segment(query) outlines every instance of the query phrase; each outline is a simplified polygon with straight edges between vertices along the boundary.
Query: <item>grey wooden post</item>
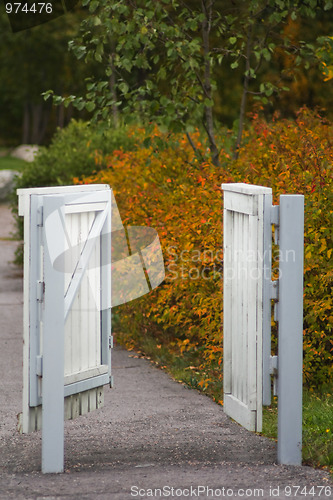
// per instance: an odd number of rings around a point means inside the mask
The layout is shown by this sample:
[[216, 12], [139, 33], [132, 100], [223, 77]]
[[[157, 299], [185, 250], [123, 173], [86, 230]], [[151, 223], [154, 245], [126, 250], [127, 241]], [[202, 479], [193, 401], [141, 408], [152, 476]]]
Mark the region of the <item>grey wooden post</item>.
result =
[[106, 219], [101, 232], [101, 271], [101, 324], [102, 346], [101, 358], [102, 364], [108, 365], [109, 369], [109, 383], [111, 388], [113, 384], [113, 378], [111, 375], [111, 349], [113, 345], [111, 310], [112, 295], [111, 286], [111, 255], [112, 247], [111, 240], [112, 228], [111, 224], [112, 218], [112, 214], [111, 189], [108, 198], [110, 210], [110, 214]]
[[262, 262], [262, 271], [263, 275], [262, 284], [263, 288], [262, 295], [262, 310], [263, 346], [263, 354], [262, 358], [263, 368], [263, 392], [262, 399], [263, 405], [269, 406], [271, 403], [271, 381], [270, 368], [271, 346], [271, 280], [272, 258], [272, 226], [271, 222], [272, 200], [272, 192], [265, 194], [263, 198], [264, 221], [263, 222], [263, 255], [261, 256]]
[[45, 244], [44, 259], [44, 280], [45, 284], [43, 338], [43, 364], [42, 371], [43, 375], [42, 390], [42, 473], [61, 473], [64, 469], [64, 272], [54, 269], [49, 250], [51, 246], [55, 246], [60, 254], [65, 250], [65, 232], [47, 226], [47, 218], [58, 209], [64, 215], [64, 198], [60, 196], [44, 196], [44, 214], [45, 228], [48, 237]]
[[280, 263], [278, 317], [279, 324], [278, 341], [278, 463], [290, 465], [300, 465], [302, 460], [302, 364], [303, 342], [303, 250], [304, 228], [304, 197], [300, 195], [281, 195], [280, 200]]

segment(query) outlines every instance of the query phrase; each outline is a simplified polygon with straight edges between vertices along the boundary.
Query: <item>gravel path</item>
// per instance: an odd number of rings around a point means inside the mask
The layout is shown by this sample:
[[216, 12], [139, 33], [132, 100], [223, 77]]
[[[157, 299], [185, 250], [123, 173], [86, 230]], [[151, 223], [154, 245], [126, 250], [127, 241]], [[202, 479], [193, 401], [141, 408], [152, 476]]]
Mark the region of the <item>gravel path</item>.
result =
[[253, 498], [332, 498], [333, 486], [326, 472], [306, 467], [276, 466], [276, 443], [247, 431], [226, 417], [221, 406], [215, 404], [205, 396], [174, 381], [166, 374], [132, 353], [116, 347], [113, 353], [115, 387], [111, 390], [105, 387], [105, 404], [103, 408], [65, 424], [65, 473], [58, 475], [41, 475], [41, 432], [23, 436], [16, 432], [17, 415], [21, 410], [22, 384], [22, 275], [11, 262], [17, 244], [7, 238], [13, 226], [8, 206], [0, 205], [0, 448], [0, 499], [40, 499], [125, 500], [133, 498], [226, 498], [234, 497]]

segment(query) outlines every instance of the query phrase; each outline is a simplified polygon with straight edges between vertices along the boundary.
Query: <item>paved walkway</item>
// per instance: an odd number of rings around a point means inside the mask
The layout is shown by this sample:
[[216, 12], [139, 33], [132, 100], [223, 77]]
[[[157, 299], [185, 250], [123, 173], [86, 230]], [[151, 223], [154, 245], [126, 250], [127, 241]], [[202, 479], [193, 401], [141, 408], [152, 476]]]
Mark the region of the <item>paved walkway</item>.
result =
[[[23, 436], [16, 432], [17, 415], [21, 410], [22, 384], [22, 276], [15, 266], [8, 263], [13, 257], [16, 243], [7, 239], [13, 223], [7, 206], [0, 205], [0, 475], [0, 499], [41, 499], [124, 500], [136, 498], [227, 498], [233, 496], [247, 498], [330, 498], [328, 473], [307, 467], [276, 466], [276, 446], [275, 442], [248, 432], [226, 417], [222, 408], [203, 395], [171, 380], [167, 374], [129, 352], [116, 347], [113, 354], [115, 386], [112, 390], [105, 388], [105, 404], [103, 408], [65, 424], [65, 473], [60, 475], [41, 475], [41, 432]], [[302, 486], [304, 493], [295, 495], [297, 486]], [[312, 485], [317, 495], [310, 495]]]

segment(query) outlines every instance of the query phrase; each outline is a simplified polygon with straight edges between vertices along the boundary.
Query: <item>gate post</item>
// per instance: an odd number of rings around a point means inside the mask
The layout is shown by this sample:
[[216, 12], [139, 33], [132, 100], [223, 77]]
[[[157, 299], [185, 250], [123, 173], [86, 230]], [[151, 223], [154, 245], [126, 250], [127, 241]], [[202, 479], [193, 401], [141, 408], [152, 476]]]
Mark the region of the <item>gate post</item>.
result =
[[303, 339], [303, 260], [304, 220], [304, 195], [280, 195], [280, 260], [279, 267], [280, 271], [279, 282], [278, 325], [278, 463], [290, 465], [300, 465], [302, 460], [302, 361]]
[[[60, 255], [65, 249], [64, 231], [60, 228], [54, 228], [54, 232], [48, 235], [48, 246], [44, 254], [44, 264], [45, 282], [43, 340], [43, 374], [42, 397], [42, 473], [60, 473], [64, 471], [64, 297], [64, 271], [55, 269], [50, 255], [49, 246], [55, 247]], [[43, 215], [45, 219], [57, 210], [61, 210], [64, 216], [64, 198], [60, 196], [45, 198]]]

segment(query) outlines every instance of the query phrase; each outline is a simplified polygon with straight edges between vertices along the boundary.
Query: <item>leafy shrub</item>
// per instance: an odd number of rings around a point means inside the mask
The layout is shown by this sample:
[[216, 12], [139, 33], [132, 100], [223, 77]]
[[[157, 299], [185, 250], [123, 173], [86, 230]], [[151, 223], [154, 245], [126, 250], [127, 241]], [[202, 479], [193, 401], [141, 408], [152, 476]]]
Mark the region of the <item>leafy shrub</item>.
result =
[[136, 140], [135, 135], [125, 128], [113, 129], [103, 129], [85, 122], [72, 120], [66, 128], [57, 130], [49, 147], [41, 147], [40, 151], [34, 161], [26, 165], [16, 184], [17, 188], [50, 186], [71, 184], [73, 177], [79, 177], [89, 175], [102, 166], [96, 159], [97, 155], [110, 154], [113, 150], [122, 148], [129, 150], [135, 148]]
[[[154, 338], [156, 345], [176, 355], [185, 356], [191, 355], [192, 368], [197, 377], [195, 384], [208, 392], [217, 378], [220, 383], [222, 352], [222, 291], [221, 287], [222, 243], [222, 197], [220, 188], [221, 182], [245, 182], [272, 187], [275, 197], [284, 193], [299, 193], [305, 195], [305, 275], [304, 298], [304, 373], [307, 386], [319, 386], [332, 380], [333, 343], [332, 328], [332, 229], [333, 206], [332, 187], [333, 127], [314, 113], [304, 109], [299, 114], [296, 121], [275, 119], [270, 125], [258, 116], [254, 116], [251, 129], [247, 134], [246, 145], [241, 149], [238, 160], [232, 161], [227, 151], [222, 152], [223, 168], [218, 168], [197, 158], [184, 136], [166, 138], [156, 130], [149, 145], [133, 151], [114, 151], [110, 157], [95, 157], [99, 167], [108, 166], [82, 181], [86, 183], [109, 183], [113, 189], [124, 223], [134, 225], [148, 225], [157, 228], [164, 254], [166, 278], [163, 284], [146, 296], [118, 307], [118, 329], [126, 345], [143, 345], [147, 339]], [[197, 147], [203, 149], [198, 133], [193, 139]], [[164, 148], [156, 149], [156, 141], [164, 141]]]

